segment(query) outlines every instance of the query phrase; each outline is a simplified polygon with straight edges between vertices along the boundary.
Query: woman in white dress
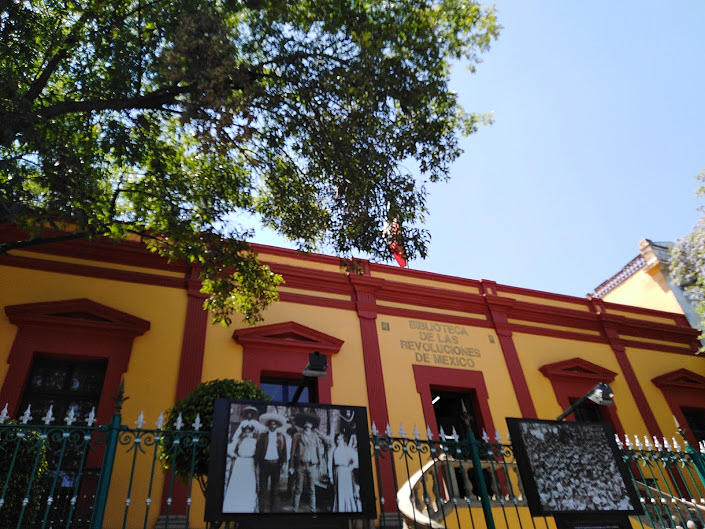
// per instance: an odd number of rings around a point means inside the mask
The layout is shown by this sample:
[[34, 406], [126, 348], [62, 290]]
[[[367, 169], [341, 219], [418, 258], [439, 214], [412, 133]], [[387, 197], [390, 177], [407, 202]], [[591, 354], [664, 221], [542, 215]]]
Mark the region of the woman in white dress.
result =
[[[338, 433], [335, 437], [335, 444], [330, 461], [333, 472], [332, 472], [335, 482], [335, 501], [334, 512], [359, 512], [361, 507], [357, 498], [356, 492], [353, 480], [353, 470], [358, 467], [358, 456], [356, 448], [346, 443], [342, 433]], [[351, 437], [351, 445], [354, 441]]]
[[256, 440], [253, 427], [248, 425], [242, 428], [240, 435], [234, 438], [228, 445], [227, 452], [229, 457], [234, 458], [231, 467], [230, 474], [224, 496], [223, 505], [223, 512], [232, 513], [243, 513], [256, 512], [257, 505], [256, 480], [254, 457], [256, 445]]

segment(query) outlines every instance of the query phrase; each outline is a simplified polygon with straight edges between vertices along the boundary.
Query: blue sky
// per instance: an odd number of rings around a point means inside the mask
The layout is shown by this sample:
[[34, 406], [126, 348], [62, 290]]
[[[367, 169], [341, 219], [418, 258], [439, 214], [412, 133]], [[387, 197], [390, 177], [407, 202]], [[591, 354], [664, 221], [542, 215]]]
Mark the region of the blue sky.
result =
[[[453, 167], [451, 181], [431, 186], [428, 226], [432, 236], [428, 259], [410, 262], [412, 268], [567, 294], [583, 296], [637, 255], [639, 239], [672, 240], [687, 233], [697, 218], [694, 176], [705, 167], [705, 2], [699, 0], [662, 2], [646, 1], [593, 2], [508, 0], [497, 2], [498, 18], [504, 30], [474, 75], [459, 66], [453, 73], [452, 88], [457, 91], [467, 111], [494, 112], [494, 124], [463, 140], [465, 152]], [[283, 240], [261, 231], [255, 241], [282, 245]]]

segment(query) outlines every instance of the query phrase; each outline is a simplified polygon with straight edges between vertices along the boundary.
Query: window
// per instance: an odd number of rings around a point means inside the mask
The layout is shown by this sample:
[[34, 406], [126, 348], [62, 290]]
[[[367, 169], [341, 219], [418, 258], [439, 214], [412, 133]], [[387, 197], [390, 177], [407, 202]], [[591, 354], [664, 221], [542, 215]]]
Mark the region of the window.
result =
[[[260, 388], [275, 401], [290, 402], [299, 386], [301, 379], [267, 377], [263, 376], [260, 380]], [[307, 380], [298, 400], [299, 403], [317, 403], [316, 381]]]
[[[0, 393], [0, 402], [7, 402], [9, 413], [15, 416], [22, 414], [28, 403], [32, 403], [32, 420], [37, 421], [53, 402], [56, 422], [63, 421], [70, 406], [77, 406], [83, 415], [95, 404], [98, 424], [106, 424], [109, 420], [114, 406], [113, 399], [118, 393], [121, 377], [128, 369], [133, 340], [147, 331], [151, 323], [140, 318], [87, 299], [69, 300], [8, 306], [4, 308], [10, 322], [18, 328], [8, 359], [9, 366]], [[77, 418], [82, 422], [86, 420], [84, 415]]]
[[[603, 417], [600, 405], [588, 400], [586, 400], [576, 408], [573, 413], [576, 422], [594, 423], [599, 422], [610, 422], [609, 417], [605, 418]], [[569, 401], [572, 406], [578, 399], [576, 398], [570, 398]]]
[[705, 441], [705, 409], [699, 408], [682, 408], [682, 412], [688, 426], [698, 442]]
[[[553, 387], [560, 412], [568, 408], [600, 382], [611, 384], [618, 374], [603, 367], [580, 358], [574, 358], [567, 360], [544, 365], [539, 370], [544, 376], [549, 379]], [[618, 416], [616, 405], [600, 406], [587, 399], [570, 415], [565, 419], [581, 422], [608, 422], [617, 434], [623, 435], [624, 431]]]
[[476, 396], [474, 392], [460, 392], [433, 390], [432, 388], [431, 393], [432, 402], [437, 425], [442, 428], [447, 435], [451, 435], [454, 429], [462, 440], [469, 438], [468, 437], [471, 430], [477, 439], [481, 438], [482, 434], [482, 428], [479, 424], [476, 403]]
[[[295, 322], [281, 323], [235, 330], [232, 336], [243, 348], [242, 378], [258, 385], [276, 400], [286, 401], [285, 395], [292, 396], [302, 372], [308, 363], [308, 354], [318, 352], [327, 356], [328, 369], [326, 377], [319, 377], [312, 381], [304, 392], [310, 401], [327, 404], [331, 403], [331, 388], [333, 384], [333, 370], [331, 356], [338, 353], [343, 343], [341, 340]], [[304, 402], [303, 394], [299, 401]]]
[[52, 405], [53, 407], [53, 416], [61, 421], [72, 408], [77, 420], [83, 419], [93, 408], [97, 410], [103, 385], [107, 363], [105, 359], [81, 361], [60, 359], [40, 354], [35, 357], [20, 408], [22, 413], [30, 404], [31, 408], [32, 422], [39, 423]]
[[661, 391], [675, 419], [686, 431], [686, 435], [690, 444], [697, 446], [698, 442], [705, 440], [705, 410], [702, 405], [705, 401], [705, 377], [684, 368], [655, 377], [652, 381]]

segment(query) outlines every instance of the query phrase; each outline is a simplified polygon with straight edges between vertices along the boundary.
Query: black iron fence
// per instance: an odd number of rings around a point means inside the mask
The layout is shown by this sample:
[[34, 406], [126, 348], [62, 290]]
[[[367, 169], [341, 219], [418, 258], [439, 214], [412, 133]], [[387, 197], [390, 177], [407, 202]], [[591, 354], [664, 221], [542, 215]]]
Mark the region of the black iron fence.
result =
[[[194, 477], [195, 451], [209, 443], [209, 432], [202, 432], [199, 419], [188, 425], [179, 420], [174, 428], [166, 430], [161, 417], [148, 429], [141, 413], [132, 428], [122, 424], [119, 409], [109, 425], [95, 426], [94, 413], [80, 420], [70, 413], [61, 423], [50, 414], [36, 421], [30, 411], [12, 421], [4, 409], [0, 415], [0, 528], [81, 529], [161, 529], [202, 528], [204, 499]], [[510, 441], [498, 437], [462, 440], [456, 435], [444, 435], [437, 439], [428, 431], [423, 437], [415, 430], [411, 437], [402, 432], [395, 436], [388, 428], [384, 434], [374, 431], [369, 444], [374, 463], [379, 517], [371, 523], [354, 522], [355, 526], [376, 525], [383, 528], [478, 529], [555, 529], [552, 517], [532, 517], [529, 511]], [[644, 509], [644, 515], [632, 518], [633, 528], [705, 528], [705, 446], [695, 448], [668, 441], [632, 437], [618, 440]], [[192, 461], [190, 479], [183, 481], [162, 468], [164, 459]]]

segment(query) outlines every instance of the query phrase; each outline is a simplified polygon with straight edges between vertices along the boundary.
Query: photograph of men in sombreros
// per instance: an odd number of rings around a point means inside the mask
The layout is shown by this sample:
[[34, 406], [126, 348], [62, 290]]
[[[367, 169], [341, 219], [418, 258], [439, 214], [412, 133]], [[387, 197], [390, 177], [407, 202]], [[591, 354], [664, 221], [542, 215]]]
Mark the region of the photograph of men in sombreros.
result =
[[310, 513], [363, 512], [360, 497], [357, 421], [354, 409], [339, 408], [233, 403], [230, 407], [222, 508], [223, 513]]

